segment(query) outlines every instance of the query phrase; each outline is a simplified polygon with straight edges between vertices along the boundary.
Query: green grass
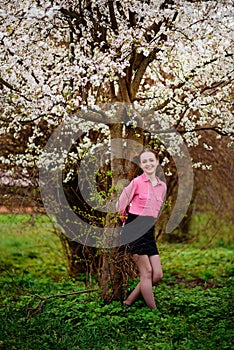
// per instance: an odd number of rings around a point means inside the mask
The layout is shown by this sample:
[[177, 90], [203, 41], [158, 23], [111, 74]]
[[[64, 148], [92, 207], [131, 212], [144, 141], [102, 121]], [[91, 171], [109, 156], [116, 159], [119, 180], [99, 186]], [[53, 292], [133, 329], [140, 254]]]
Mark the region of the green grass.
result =
[[0, 247], [1, 251], [0, 262], [1, 262], [0, 269], [10, 273], [31, 273], [35, 276], [54, 276], [63, 274], [66, 275], [66, 267], [59, 239], [54, 233], [54, 229], [48, 218], [44, 215], [30, 216], [32, 215], [1, 214], [0, 217], [0, 230], [1, 240]]
[[[100, 298], [98, 292], [87, 293], [49, 299], [44, 302], [39, 297], [45, 297], [56, 294], [76, 292], [86, 289], [83, 278], [74, 280], [68, 276], [66, 263], [59, 239], [54, 233], [52, 225], [46, 216], [38, 215], [32, 219], [31, 215], [0, 215], [0, 267], [1, 271], [0, 290], [1, 301], [0, 318], [0, 350], [52, 350], [103, 349], [172, 350], [203, 350], [230, 349], [234, 346], [233, 317], [233, 246], [227, 243], [220, 245], [218, 238], [206, 245], [205, 240], [184, 244], [170, 244], [163, 242], [159, 244], [164, 273], [163, 281], [154, 290], [155, 297], [159, 310], [150, 311], [141, 299], [126, 311], [118, 301], [107, 305]], [[129, 292], [134, 286], [136, 281], [131, 281], [128, 286]]]
[[206, 214], [199, 214], [193, 215], [192, 220], [191, 234], [194, 238], [193, 240], [195, 244], [197, 244], [201, 247], [205, 248], [214, 246], [227, 247], [233, 246], [234, 240], [233, 232], [234, 226], [233, 215], [229, 212], [222, 216], [222, 219], [217, 217], [214, 213], [210, 212]]

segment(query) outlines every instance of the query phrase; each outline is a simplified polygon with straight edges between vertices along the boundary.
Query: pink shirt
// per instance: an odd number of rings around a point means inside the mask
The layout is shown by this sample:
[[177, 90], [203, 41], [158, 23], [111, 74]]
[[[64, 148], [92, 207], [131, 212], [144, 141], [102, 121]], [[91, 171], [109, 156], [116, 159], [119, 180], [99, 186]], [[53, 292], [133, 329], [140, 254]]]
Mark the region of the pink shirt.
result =
[[156, 178], [158, 182], [154, 187], [151, 182], [144, 173], [143, 174], [133, 179], [127, 187], [125, 187], [117, 203], [117, 209], [120, 214], [126, 215], [126, 208], [128, 205], [128, 212], [136, 215], [147, 216], [151, 216], [157, 218], [165, 198], [166, 192], [166, 184], [157, 177]]

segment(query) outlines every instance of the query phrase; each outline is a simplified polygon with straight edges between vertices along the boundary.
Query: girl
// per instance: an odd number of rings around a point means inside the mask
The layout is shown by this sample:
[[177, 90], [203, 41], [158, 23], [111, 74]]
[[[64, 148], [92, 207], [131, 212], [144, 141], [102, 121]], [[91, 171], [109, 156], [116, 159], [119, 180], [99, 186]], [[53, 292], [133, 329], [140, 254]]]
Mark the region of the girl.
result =
[[156, 151], [149, 149], [144, 149], [138, 157], [139, 165], [143, 172], [143, 174], [133, 179], [127, 187], [125, 187], [117, 203], [117, 210], [121, 215], [126, 216], [126, 209], [128, 206], [128, 215], [124, 226], [122, 235], [125, 242], [131, 242], [127, 246], [127, 250], [131, 253], [140, 273], [140, 281], [136, 287], [123, 303], [124, 305], [128, 306], [132, 305], [137, 298], [142, 294], [143, 298], [150, 309], [156, 308], [152, 287], [154, 285], [162, 279], [163, 274], [158, 251], [154, 235], [154, 226], [165, 198], [166, 192], [166, 184], [155, 175], [157, 167], [159, 163], [158, 155]]

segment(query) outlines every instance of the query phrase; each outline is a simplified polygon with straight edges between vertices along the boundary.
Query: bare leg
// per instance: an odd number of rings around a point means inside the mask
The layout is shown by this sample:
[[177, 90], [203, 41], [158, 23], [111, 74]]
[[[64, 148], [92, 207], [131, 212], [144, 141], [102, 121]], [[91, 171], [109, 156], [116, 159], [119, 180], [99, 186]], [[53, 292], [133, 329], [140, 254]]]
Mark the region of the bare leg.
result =
[[159, 255], [152, 255], [154, 256], [150, 256], [149, 259], [151, 264], [152, 270], [152, 284], [154, 285], [158, 283], [162, 278], [163, 277], [163, 273], [161, 264]]
[[154, 299], [152, 287], [153, 274], [153, 270], [151, 264], [150, 258], [146, 255], [141, 255], [135, 254], [134, 253], [133, 258], [136, 263], [140, 273], [140, 281], [139, 283], [133, 291], [128, 297], [125, 301], [126, 304], [130, 305], [139, 297], [141, 293], [146, 303], [151, 309], [155, 309], [156, 305]]
[[134, 300], [137, 300], [140, 296], [141, 295], [140, 282], [139, 282], [135, 288], [127, 298], [124, 302], [124, 304], [131, 305], [136, 301]]
[[[151, 274], [152, 281], [152, 285], [154, 285], [158, 283], [162, 278], [163, 277], [163, 273], [159, 255], [153, 255], [155, 256], [151, 256], [148, 258], [150, 262], [152, 270], [152, 276]], [[140, 297], [141, 293], [141, 281], [140, 281], [132, 292], [124, 302], [125, 303], [128, 305], [130, 305], [134, 303], [136, 299], [137, 299]], [[133, 257], [137, 265], [137, 259], [139, 263], [138, 255], [134, 255], [134, 257]]]

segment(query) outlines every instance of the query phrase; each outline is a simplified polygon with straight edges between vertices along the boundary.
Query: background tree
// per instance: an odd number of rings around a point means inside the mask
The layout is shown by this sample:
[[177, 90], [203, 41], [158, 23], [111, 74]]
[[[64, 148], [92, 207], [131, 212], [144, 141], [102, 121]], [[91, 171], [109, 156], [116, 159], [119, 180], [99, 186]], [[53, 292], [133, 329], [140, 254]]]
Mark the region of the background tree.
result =
[[[110, 169], [112, 176], [112, 183], [106, 189], [116, 185], [123, 173], [130, 180], [134, 174], [135, 166], [127, 160], [137, 153], [143, 144], [156, 142], [153, 138], [155, 130], [175, 128], [182, 136], [188, 147], [193, 148], [203, 144], [209, 148], [204, 131], [212, 131], [221, 136], [233, 137], [233, 121], [231, 111], [231, 99], [233, 75], [232, 30], [232, 2], [228, 0], [224, 1], [176, 1], [171, 0], [157, 1], [82, 1], [38, 1], [15, 3], [3, 2], [1, 15], [1, 52], [2, 70], [0, 79], [2, 96], [1, 101], [1, 134], [7, 135], [7, 146], [4, 150], [1, 159], [5, 169], [27, 176], [35, 172], [39, 157], [48, 138], [61, 122], [75, 113], [80, 117], [80, 125], [85, 135], [77, 141], [78, 152], [71, 151], [73, 156], [69, 158], [70, 166], [80, 161], [87, 147], [91, 148], [104, 139], [98, 136], [95, 140], [88, 141], [84, 137], [90, 136], [90, 128], [104, 134], [112, 140], [110, 154], [115, 151], [119, 155], [118, 159], [110, 157]], [[101, 111], [100, 106], [107, 103], [124, 102], [132, 105], [137, 113], [134, 124], [129, 123], [128, 116], [125, 112], [110, 116], [106, 111]], [[116, 270], [110, 262], [113, 256], [112, 252], [110, 256], [103, 255], [102, 264], [102, 285], [112, 273], [116, 278]], [[174, 202], [176, 187], [175, 177], [167, 176], [169, 199]], [[169, 174], [171, 170], [165, 155], [163, 162], [165, 174]], [[21, 147], [15, 148], [8, 144], [14, 145], [17, 138], [23, 141]], [[113, 143], [115, 139], [128, 141], [126, 145]], [[201, 162], [194, 157], [194, 167], [201, 166]], [[135, 149], [131, 148], [131, 140], [135, 141]], [[162, 146], [162, 154], [166, 155], [166, 150]], [[93, 113], [79, 112], [87, 109]]]

